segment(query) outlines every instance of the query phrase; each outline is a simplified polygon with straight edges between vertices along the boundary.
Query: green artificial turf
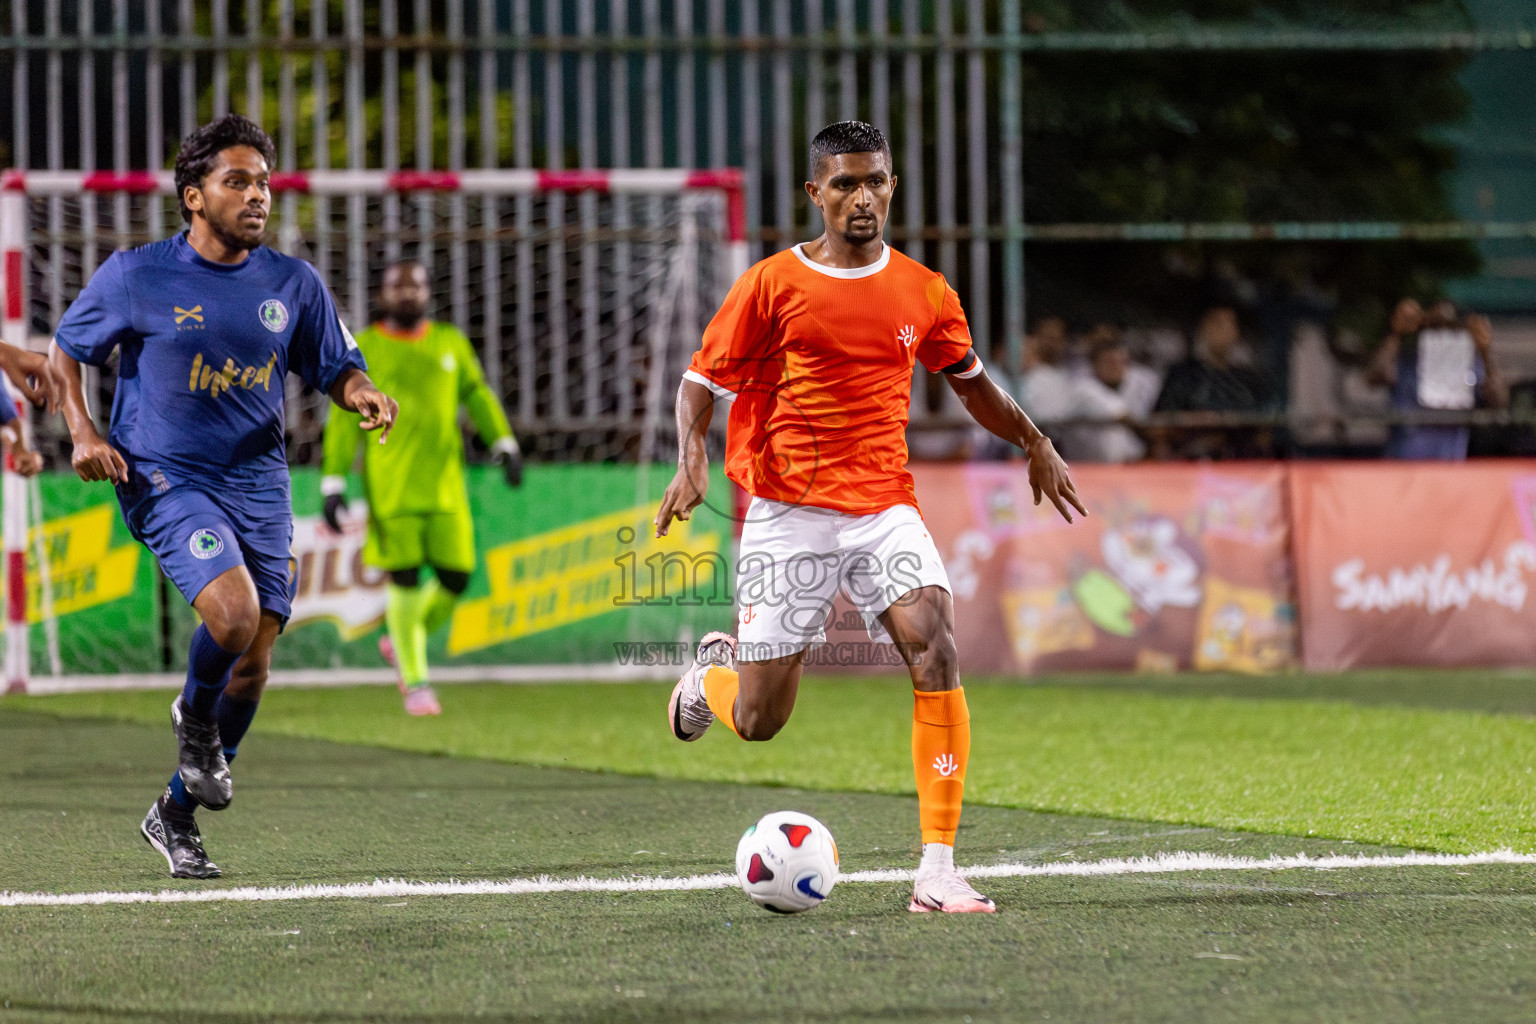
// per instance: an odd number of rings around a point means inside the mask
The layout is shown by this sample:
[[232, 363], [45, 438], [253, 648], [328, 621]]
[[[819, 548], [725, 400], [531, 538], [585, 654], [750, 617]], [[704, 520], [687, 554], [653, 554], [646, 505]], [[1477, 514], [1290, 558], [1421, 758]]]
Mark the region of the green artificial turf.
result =
[[[296, 1022], [603, 1021], [1232, 1021], [1508, 1021], [1526, 1019], [1536, 992], [1536, 884], [1528, 867], [1413, 867], [987, 880], [1001, 912], [990, 918], [908, 914], [902, 883], [844, 883], [812, 914], [783, 918], [758, 911], [738, 892], [453, 896], [248, 903], [0, 908], [0, 1024], [101, 1021]], [[165, 779], [170, 753], [166, 726], [21, 713], [0, 702], [0, 891], [156, 890], [373, 880], [694, 873], [727, 869], [739, 830], [765, 811], [797, 806], [833, 827], [848, 869], [914, 865], [915, 805], [909, 797], [656, 779], [525, 766], [257, 734], [236, 761], [237, 801], [227, 812], [200, 814], [210, 851], [228, 873], [216, 883], [174, 881], [136, 834], [137, 821]], [[963, 860], [1053, 862], [1189, 850], [1247, 854], [1392, 851], [1364, 845], [974, 806], [962, 826]], [[532, 711], [536, 691], [487, 687], [481, 709]], [[298, 695], [353, 708], [362, 694], [273, 694], [273, 720], [299, 713]], [[447, 689], [461, 727], [482, 717], [463, 711], [475, 689]], [[634, 691], [606, 690], [608, 706]]]
[[[1228, 677], [1214, 681], [1156, 680], [1141, 684], [1027, 686], [991, 680], [967, 683], [974, 741], [966, 791], [968, 803], [1331, 838], [1458, 852], [1498, 849], [1536, 850], [1536, 719], [1514, 714], [1392, 704], [1381, 681], [1312, 683], [1308, 696], [1266, 696], [1263, 682]], [[910, 693], [904, 680], [809, 681], [804, 684], [794, 717], [773, 743], [746, 745], [718, 726], [697, 744], [671, 741], [664, 727], [665, 685], [450, 686], [440, 689], [446, 714], [435, 721], [403, 717], [394, 692], [383, 688], [273, 691], [265, 701], [250, 744], [276, 733], [434, 753], [680, 779], [779, 784], [818, 789], [910, 793]], [[160, 722], [167, 720], [168, 693], [122, 693], [14, 700], [2, 706]], [[1474, 679], [1450, 675], [1447, 685], [1462, 708], [1477, 701]], [[1403, 673], [1405, 694], [1425, 696], [1437, 677], [1431, 673]], [[1502, 707], [1516, 701], [1514, 681], [1497, 693]]]

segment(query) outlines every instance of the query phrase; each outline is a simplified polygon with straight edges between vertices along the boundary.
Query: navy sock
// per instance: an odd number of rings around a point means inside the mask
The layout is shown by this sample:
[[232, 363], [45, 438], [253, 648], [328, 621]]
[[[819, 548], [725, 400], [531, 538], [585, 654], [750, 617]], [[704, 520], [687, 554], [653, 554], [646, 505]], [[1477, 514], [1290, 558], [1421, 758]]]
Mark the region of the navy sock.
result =
[[169, 786], [169, 792], [173, 801], [183, 809], [189, 811], [196, 810], [197, 802], [191, 795], [187, 793], [178, 771], [171, 778]]
[[192, 636], [189, 651], [189, 666], [182, 698], [191, 713], [204, 720], [213, 719], [215, 705], [227, 682], [230, 670], [243, 652], [229, 652], [214, 641], [205, 624], [200, 624]]
[[256, 713], [259, 700], [248, 700], [230, 697], [227, 692], [220, 695], [215, 707], [215, 716], [219, 730], [221, 743], [226, 759], [232, 761], [236, 756], [239, 744], [247, 731]]

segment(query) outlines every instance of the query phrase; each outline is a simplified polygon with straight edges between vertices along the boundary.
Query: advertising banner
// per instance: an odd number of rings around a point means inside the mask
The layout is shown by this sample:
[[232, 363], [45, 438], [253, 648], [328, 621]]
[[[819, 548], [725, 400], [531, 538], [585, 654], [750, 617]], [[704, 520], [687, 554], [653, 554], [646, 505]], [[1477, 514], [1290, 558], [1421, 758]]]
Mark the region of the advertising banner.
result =
[[[955, 598], [956, 638], [966, 672], [1036, 673], [1069, 670], [1202, 670], [1269, 671], [1294, 664], [1297, 646], [1284, 493], [1286, 468], [1277, 464], [1090, 466], [1073, 467], [1074, 480], [1092, 515], [1069, 526], [1048, 503], [1034, 506], [1024, 463], [913, 465], [924, 518], [943, 558]], [[847, 642], [858, 637], [852, 621], [840, 621], [837, 639]]]
[[[497, 663], [534, 664], [633, 662], [671, 665], [692, 650], [692, 640], [709, 629], [730, 628], [734, 488], [717, 473], [704, 506], [657, 541], [650, 524], [672, 469], [615, 465], [533, 466], [521, 490], [510, 490], [492, 467], [468, 467], [479, 565], [449, 627], [432, 638], [430, 653], [435, 664]], [[153, 556], [129, 536], [110, 486], [82, 482], [71, 474], [51, 473], [40, 478], [43, 525], [33, 527], [27, 570], [33, 673], [48, 674], [53, 648], [66, 675], [182, 671], [195, 616], [180, 594], [163, 579]], [[386, 576], [361, 562], [367, 507], [355, 478], [346, 529], [339, 535], [323, 525], [318, 470], [294, 469], [292, 487], [295, 520], [291, 562], [295, 580], [292, 618], [274, 650], [274, 668], [384, 667], [378, 646], [384, 615]]]
[[33, 673], [50, 673], [55, 653], [63, 672], [126, 673], [157, 670], [160, 662], [158, 603], [159, 573], [154, 559], [129, 536], [110, 485], [84, 483], [72, 474], [46, 474], [37, 480], [43, 522], [33, 522], [28, 532], [26, 568], [27, 616], [33, 625], [29, 643]]
[[1529, 665], [1536, 661], [1536, 597], [1529, 590], [1536, 577], [1536, 462], [1493, 460], [1462, 463], [1297, 463], [1290, 469], [1305, 668], [1315, 670], [1402, 665], [1428, 666]]
[[[562, 664], [665, 659], [669, 665], [692, 646], [683, 640], [730, 624], [734, 488], [717, 472], [706, 501], [688, 522], [675, 523], [667, 538], [654, 539], [651, 524], [672, 468], [625, 465], [534, 465], [520, 489], [509, 489], [493, 467], [468, 466], [469, 497], [474, 518], [478, 565], [447, 629], [429, 639], [429, 656], [434, 664]], [[319, 473], [297, 468], [293, 473], [295, 587], [294, 616], [274, 652], [275, 667], [383, 667], [377, 644], [383, 620], [387, 577], [362, 563], [366, 509], [358, 479], [352, 478], [346, 529], [339, 537], [320, 520]]]
[[[1312, 671], [1398, 665], [1530, 665], [1536, 655], [1536, 460], [1447, 464], [1407, 463], [1185, 464], [1074, 467], [1073, 474], [1091, 516], [1069, 526], [1048, 504], [1035, 507], [1022, 463], [920, 464], [912, 466], [927, 527], [939, 550], [954, 594], [957, 638], [965, 671], [1019, 674], [1080, 670], [1265, 672], [1301, 664]], [[659, 541], [649, 525], [671, 470], [618, 465], [532, 466], [522, 490], [509, 490], [494, 470], [472, 466], [468, 477], [480, 562], [449, 626], [431, 639], [433, 664], [683, 664], [698, 635], [733, 627], [733, 488], [717, 474], [706, 506]], [[180, 670], [195, 617], [161, 575], [152, 556], [129, 537], [109, 488], [50, 473], [40, 481], [44, 522], [32, 530], [27, 582], [34, 673], [47, 673], [54, 649], [66, 674]], [[378, 667], [386, 578], [361, 563], [366, 505], [355, 493], [348, 528], [338, 535], [321, 523], [318, 472], [294, 470], [293, 617], [273, 656], [276, 668]], [[899, 651], [870, 641], [858, 612], [840, 602], [829, 618], [826, 644], [810, 659], [815, 671], [901, 671]]]

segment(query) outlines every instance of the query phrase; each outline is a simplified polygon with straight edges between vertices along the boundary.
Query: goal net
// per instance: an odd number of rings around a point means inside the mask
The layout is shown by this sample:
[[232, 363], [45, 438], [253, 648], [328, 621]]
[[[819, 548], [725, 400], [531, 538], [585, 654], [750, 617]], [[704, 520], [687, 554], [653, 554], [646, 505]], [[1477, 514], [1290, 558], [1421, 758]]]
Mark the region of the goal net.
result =
[[[515, 493], [472, 464], [470, 482], [483, 568], [433, 656], [486, 676], [519, 664], [605, 665], [630, 660], [621, 643], [678, 638], [711, 603], [625, 602], [625, 586], [646, 594], [716, 565], [729, 551], [728, 499], [721, 497], [718, 525], [705, 514], [688, 535], [657, 549], [635, 520], [671, 475], [648, 467], [675, 451], [672, 396], [701, 331], [748, 260], [739, 172], [662, 170], [551, 172], [521, 170], [446, 172], [333, 171], [274, 175], [269, 244], [313, 263], [330, 287], [342, 317], [354, 330], [370, 322], [382, 269], [408, 256], [424, 262], [434, 291], [430, 317], [457, 325], [470, 337], [531, 461], [527, 487]], [[179, 671], [194, 618], [145, 551], [127, 535], [109, 490], [70, 475], [68, 438], [60, 418], [33, 413], [29, 424], [50, 469], [31, 486], [8, 480], [3, 494], [8, 578], [7, 678], [13, 686], [58, 676]], [[4, 339], [14, 345], [44, 348], [68, 305], [112, 251], [166, 237], [183, 227], [170, 173], [36, 172], [8, 172], [0, 183], [0, 248], [4, 248]], [[338, 537], [318, 524], [318, 470], [328, 399], [288, 378], [287, 448], [294, 475], [296, 600], [294, 622], [278, 648], [277, 664], [298, 673], [327, 668], [337, 680], [387, 675], [375, 648], [382, 611], [382, 581], [360, 564], [361, 526]], [[87, 395], [103, 432], [116, 378], [112, 367], [86, 371]], [[630, 555], [644, 577], [647, 557], [672, 576], [625, 578], [619, 564]]]

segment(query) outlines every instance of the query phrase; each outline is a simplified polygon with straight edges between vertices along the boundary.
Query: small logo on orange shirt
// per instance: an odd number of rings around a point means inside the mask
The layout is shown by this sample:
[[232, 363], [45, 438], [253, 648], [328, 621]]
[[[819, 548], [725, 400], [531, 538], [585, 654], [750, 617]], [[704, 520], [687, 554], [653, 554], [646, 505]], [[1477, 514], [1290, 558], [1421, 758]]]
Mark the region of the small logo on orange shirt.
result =
[[910, 347], [916, 339], [915, 325], [904, 325], [898, 332], [897, 339], [906, 347]]

